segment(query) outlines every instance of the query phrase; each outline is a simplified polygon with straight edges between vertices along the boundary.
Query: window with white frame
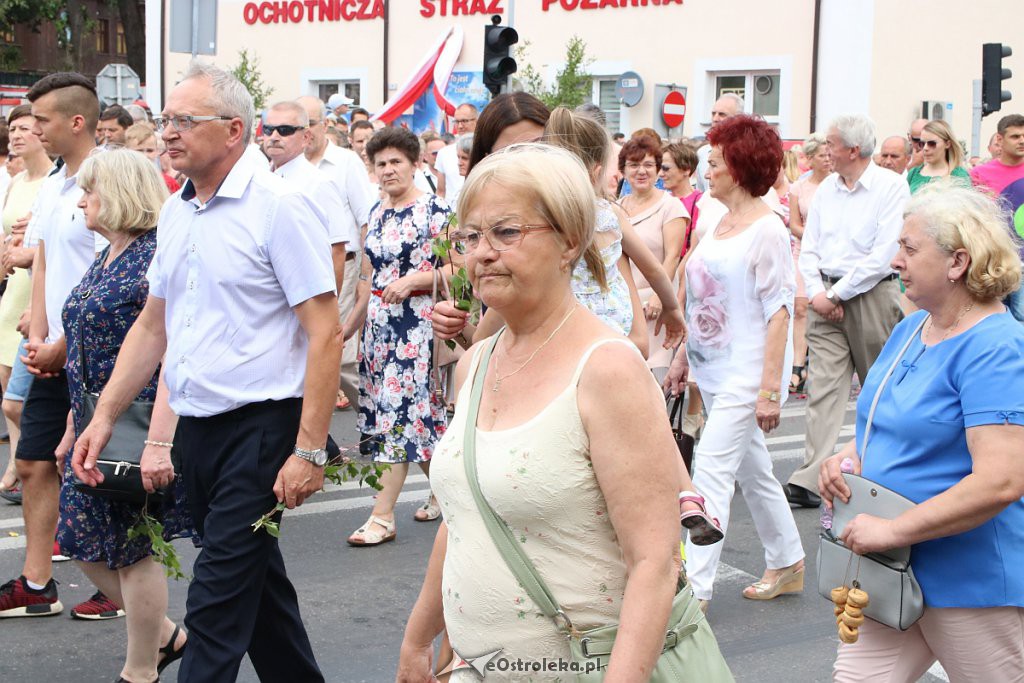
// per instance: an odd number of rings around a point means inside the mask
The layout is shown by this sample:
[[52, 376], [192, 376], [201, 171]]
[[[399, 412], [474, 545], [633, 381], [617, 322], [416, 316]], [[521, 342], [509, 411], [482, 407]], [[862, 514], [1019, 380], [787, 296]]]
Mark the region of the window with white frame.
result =
[[721, 72], [709, 74], [713, 81], [715, 100], [724, 94], [732, 93], [744, 98], [746, 112], [762, 116], [769, 123], [779, 123], [780, 109], [780, 72], [775, 70], [741, 72]]
[[321, 81], [317, 83], [318, 92], [318, 96], [321, 100], [326, 102], [331, 95], [341, 92], [346, 96], [354, 100], [358, 105], [360, 102], [360, 80], [341, 80], [339, 81]]
[[625, 131], [620, 131], [621, 121], [621, 103], [615, 92], [618, 78], [594, 78], [593, 87], [593, 101], [604, 113], [606, 120], [605, 128], [612, 134]]

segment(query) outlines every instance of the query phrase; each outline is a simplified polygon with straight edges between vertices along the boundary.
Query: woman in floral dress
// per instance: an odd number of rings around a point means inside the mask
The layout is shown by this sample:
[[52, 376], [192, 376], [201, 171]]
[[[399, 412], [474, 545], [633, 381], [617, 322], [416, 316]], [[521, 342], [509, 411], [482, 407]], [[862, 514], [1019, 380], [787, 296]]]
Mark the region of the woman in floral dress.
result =
[[[391, 465], [381, 479], [382, 487], [369, 520], [348, 538], [348, 544], [360, 546], [378, 545], [395, 539], [394, 507], [411, 463], [417, 463], [427, 475], [435, 444], [445, 430], [447, 419], [444, 403], [436, 393], [432, 368], [433, 330], [431, 322], [433, 277], [436, 264], [430, 241], [444, 230], [451, 212], [444, 200], [415, 188], [414, 176], [420, 153], [419, 140], [406, 129], [387, 128], [375, 134], [366, 147], [385, 196], [370, 212], [357, 305], [344, 325], [346, 340], [362, 327], [359, 412], [358, 423], [365, 449], [372, 451], [375, 461]], [[433, 495], [415, 514], [416, 521], [433, 521], [441, 514]]]
[[[125, 149], [104, 152], [85, 161], [77, 176], [84, 193], [81, 203], [87, 227], [101, 234], [110, 242], [68, 297], [62, 313], [67, 347], [67, 373], [72, 407], [67, 434], [56, 452], [64, 467], [57, 538], [63, 553], [74, 559], [98, 588], [127, 613], [128, 649], [120, 680], [136, 682], [155, 680], [162, 669], [182, 655], [186, 640], [185, 633], [166, 617], [168, 594], [164, 568], [152, 559], [152, 547], [147, 536], [130, 537], [130, 530], [141, 520], [142, 506], [108, 500], [77, 490], [69, 450], [83, 429], [83, 402], [85, 393], [100, 393], [111, 375], [124, 338], [144, 307], [150, 288], [145, 276], [156, 249], [156, 224], [160, 208], [167, 195], [165, 184], [153, 165], [140, 153]], [[164, 540], [189, 536], [198, 541], [187, 506], [184, 481], [177, 475], [162, 505], [151, 505], [148, 512], [162, 523]], [[169, 447], [146, 445], [142, 460], [170, 467]], [[165, 401], [154, 408], [153, 421], [166, 420], [172, 433], [174, 417]], [[155, 400], [160, 373], [155, 374], [139, 395], [140, 400]]]

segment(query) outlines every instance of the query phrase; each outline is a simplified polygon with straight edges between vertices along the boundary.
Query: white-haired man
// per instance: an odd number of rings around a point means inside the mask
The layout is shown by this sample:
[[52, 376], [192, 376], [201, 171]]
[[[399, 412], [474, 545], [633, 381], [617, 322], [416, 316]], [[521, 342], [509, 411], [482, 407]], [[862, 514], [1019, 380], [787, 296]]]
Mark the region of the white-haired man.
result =
[[[714, 104], [711, 113], [711, 128], [728, 118], [744, 112], [745, 106], [743, 98], [734, 93], [725, 93], [718, 98]], [[708, 167], [708, 159], [711, 149], [710, 145], [705, 144], [697, 150], [698, 162], [696, 170], [696, 179], [695, 184], [698, 190], [706, 194], [708, 189], [705, 177]]]
[[878, 167], [871, 159], [875, 146], [874, 124], [863, 115], [843, 115], [831, 122], [825, 141], [836, 172], [821, 183], [808, 212], [799, 263], [810, 302], [807, 337], [810, 354], [804, 464], [790, 477], [785, 489], [789, 503], [809, 508], [821, 505], [816, 486], [821, 462], [833, 454], [847, 408], [853, 370], [863, 381], [896, 323], [902, 318], [897, 277], [890, 265], [901, 229], [903, 208], [910, 196], [908, 185], [901, 176]]
[[[178, 417], [176, 431], [163, 433], [154, 420], [148, 438], [159, 446], [173, 441], [181, 456], [181, 467], [194, 523], [203, 543], [188, 591], [186, 618], [188, 642], [177, 680], [193, 683], [234, 681], [246, 653], [261, 681], [322, 681], [276, 538], [249, 526], [280, 501], [292, 509], [322, 487], [328, 435], [341, 352], [340, 330], [326, 226], [310, 201], [292, 185], [244, 157], [255, 115], [251, 97], [236, 77], [216, 67], [194, 62], [169, 95], [158, 123], [174, 168], [190, 178], [180, 192], [166, 202], [161, 212], [157, 252], [148, 273], [150, 292], [145, 308], [127, 336], [91, 423], [75, 444], [75, 473], [86, 482], [96, 481], [92, 465], [110, 438], [115, 419], [162, 362], [169, 406]], [[174, 471], [152, 470], [150, 480], [158, 488], [173, 480]]]
[[[310, 140], [306, 147], [305, 156], [314, 166], [331, 176], [337, 186], [344, 188], [344, 197], [353, 214], [358, 231], [362, 235], [367, 223], [369, 211], [376, 199], [364, 164], [357, 153], [331, 143], [326, 136], [326, 107], [322, 101], [313, 96], [302, 96], [295, 101], [307, 111], [309, 119]], [[358, 360], [359, 334], [345, 342], [341, 368], [340, 393], [336, 399], [339, 407], [358, 404]], [[346, 319], [354, 306], [359, 272], [361, 241], [356, 240], [347, 244], [345, 275], [338, 299], [339, 322]]]
[[272, 172], [290, 181], [313, 201], [322, 211], [327, 225], [337, 288], [340, 292], [343, 283], [348, 244], [358, 244], [359, 240], [355, 219], [344, 195], [344, 190], [334, 178], [321, 171], [306, 159], [304, 151], [310, 141], [309, 119], [306, 110], [296, 102], [286, 101], [276, 103], [267, 111], [263, 125], [264, 140], [263, 144], [264, 150], [271, 163]]

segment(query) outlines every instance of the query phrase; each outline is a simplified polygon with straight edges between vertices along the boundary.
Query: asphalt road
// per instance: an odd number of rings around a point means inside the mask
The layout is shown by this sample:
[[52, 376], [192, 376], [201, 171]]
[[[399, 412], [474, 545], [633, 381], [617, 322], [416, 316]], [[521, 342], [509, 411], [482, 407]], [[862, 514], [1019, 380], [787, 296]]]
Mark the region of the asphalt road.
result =
[[[372, 506], [371, 490], [350, 485], [326, 491], [284, 518], [281, 541], [291, 577], [299, 593], [303, 616], [321, 667], [329, 681], [347, 683], [392, 681], [404, 624], [419, 589], [437, 524], [412, 522], [413, 510], [426, 499], [428, 484], [421, 473], [412, 471], [397, 508], [398, 540], [377, 548], [350, 548], [343, 540], [365, 520]], [[795, 510], [808, 560], [807, 586], [801, 596], [785, 596], [767, 603], [742, 599], [741, 588], [760, 577], [763, 567], [763, 553], [741, 495], [734, 499], [731, 527], [725, 545], [709, 618], [722, 650], [738, 682], [816, 683], [829, 680], [837, 641], [830, 603], [815, 593], [818, 510]], [[71, 620], [66, 611], [95, 591], [71, 561], [54, 565], [65, 613], [56, 617], [0, 620], [0, 683], [45, 683], [115, 681], [123, 661], [125, 630], [124, 621], [86, 622]], [[784, 408], [782, 426], [768, 438], [777, 475], [783, 482], [803, 459], [804, 401], [792, 401]], [[0, 581], [19, 575], [24, 544], [19, 507], [0, 502]], [[340, 444], [355, 442], [354, 413], [336, 412], [332, 432]], [[170, 617], [182, 620], [187, 585], [182, 581], [170, 581]], [[179, 552], [189, 566], [196, 553], [190, 543], [178, 543]], [[239, 681], [258, 680], [246, 660]], [[948, 680], [937, 666], [922, 681]], [[845, 434], [852, 434], [853, 412], [847, 412]], [[174, 680], [177, 664], [166, 670], [164, 680]], [[6, 459], [6, 445], [0, 451], [0, 463]]]

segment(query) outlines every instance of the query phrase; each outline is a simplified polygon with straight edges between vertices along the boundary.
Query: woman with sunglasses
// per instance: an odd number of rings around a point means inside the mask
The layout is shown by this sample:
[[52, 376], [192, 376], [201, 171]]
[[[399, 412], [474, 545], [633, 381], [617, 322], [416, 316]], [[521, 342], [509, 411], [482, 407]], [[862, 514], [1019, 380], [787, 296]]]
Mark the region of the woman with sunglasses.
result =
[[949, 124], [941, 120], [933, 120], [925, 125], [920, 137], [920, 142], [913, 142], [922, 152], [923, 164], [909, 169], [907, 180], [912, 194], [934, 180], [949, 177], [957, 179], [966, 186], [970, 186], [971, 182], [967, 170], [963, 168], [963, 151]]

